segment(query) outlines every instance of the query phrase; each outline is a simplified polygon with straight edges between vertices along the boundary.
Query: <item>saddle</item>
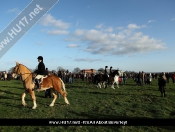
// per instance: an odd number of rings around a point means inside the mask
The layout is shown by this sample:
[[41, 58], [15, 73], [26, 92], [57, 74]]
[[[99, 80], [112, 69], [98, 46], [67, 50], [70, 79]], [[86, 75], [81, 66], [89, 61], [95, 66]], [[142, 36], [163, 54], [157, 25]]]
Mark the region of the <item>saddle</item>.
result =
[[48, 77], [49, 76], [45, 75], [39, 79], [41, 81], [39, 83], [41, 84], [43, 81], [43, 79]]
[[36, 90], [41, 88], [40, 85], [41, 83], [42, 85], [43, 79], [43, 78], [47, 78], [48, 76], [46, 74], [44, 77], [43, 75], [40, 79], [36, 79], [35, 77], [34, 81], [35, 85], [33, 90]]

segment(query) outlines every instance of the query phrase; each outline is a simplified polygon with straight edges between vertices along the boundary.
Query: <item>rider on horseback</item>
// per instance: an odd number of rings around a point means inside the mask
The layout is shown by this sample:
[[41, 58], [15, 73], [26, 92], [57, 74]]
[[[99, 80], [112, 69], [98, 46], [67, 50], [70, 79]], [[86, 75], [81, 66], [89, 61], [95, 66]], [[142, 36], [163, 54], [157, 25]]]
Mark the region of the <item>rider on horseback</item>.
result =
[[105, 66], [104, 76], [106, 81], [108, 81], [108, 77], [109, 77], [107, 70], [108, 66]]
[[105, 69], [104, 74], [108, 76], [108, 74], [107, 70], [108, 66], [105, 66]]
[[40, 82], [39, 80], [43, 78], [44, 75], [46, 75], [45, 66], [43, 62], [43, 58], [44, 57], [40, 56], [37, 58], [39, 63], [38, 65], [38, 69], [34, 71], [36, 72], [33, 72], [37, 74], [35, 78], [34, 77], [35, 87], [34, 89], [37, 90], [35, 89], [40, 89], [40, 84], [39, 86]]

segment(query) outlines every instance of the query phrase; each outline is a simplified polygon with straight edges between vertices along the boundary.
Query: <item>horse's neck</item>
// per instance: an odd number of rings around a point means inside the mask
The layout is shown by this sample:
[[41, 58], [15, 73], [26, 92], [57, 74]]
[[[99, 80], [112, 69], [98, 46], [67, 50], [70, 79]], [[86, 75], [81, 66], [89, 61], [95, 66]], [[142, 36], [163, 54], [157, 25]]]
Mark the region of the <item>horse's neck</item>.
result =
[[118, 81], [119, 76], [117, 75], [115, 75], [114, 80], [117, 81]]
[[25, 67], [24, 70], [21, 75], [23, 81], [27, 81], [31, 79], [32, 79], [32, 74], [30, 70]]

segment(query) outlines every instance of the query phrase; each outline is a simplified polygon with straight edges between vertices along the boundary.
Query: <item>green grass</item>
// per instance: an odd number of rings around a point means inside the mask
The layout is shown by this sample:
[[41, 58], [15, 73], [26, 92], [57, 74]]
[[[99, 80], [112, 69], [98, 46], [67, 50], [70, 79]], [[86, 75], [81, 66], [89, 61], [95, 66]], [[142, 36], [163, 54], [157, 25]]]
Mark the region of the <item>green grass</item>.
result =
[[[26, 97], [26, 102], [29, 107], [23, 107], [21, 103], [21, 96], [24, 91], [22, 82], [17, 80], [7, 81], [0, 81], [0, 118], [13, 119], [28, 119], [32, 118], [41, 119], [51, 118], [60, 119], [97, 119], [108, 118], [115, 119], [120, 118], [125, 119], [132, 118], [167, 119], [175, 119], [175, 84], [169, 83], [166, 87], [166, 93], [167, 97], [163, 98], [160, 96], [160, 92], [158, 91], [157, 80], [153, 80], [153, 84], [151, 86], [147, 85], [143, 86], [137, 86], [133, 80], [129, 78], [126, 85], [121, 84], [119, 88], [113, 89], [109, 88], [105, 89], [97, 89], [94, 85], [86, 83], [86, 81], [77, 80], [72, 84], [66, 84], [66, 89], [68, 93], [67, 97], [70, 103], [70, 106], [67, 106], [64, 101], [63, 97], [57, 99], [54, 107], [48, 107], [52, 100], [52, 98], [44, 98], [44, 92], [36, 92], [37, 106], [36, 110], [32, 110], [33, 103], [29, 94]], [[171, 131], [175, 130], [175, 127], [171, 126], [154, 126], [150, 127], [146, 126], [56, 126], [9, 126], [0, 126], [0, 132], [13, 132], [17, 131], [34, 132], [36, 131], [41, 132], [74, 132], [113, 132], [117, 131], [122, 132], [134, 131], [141, 132], [158, 132]]]

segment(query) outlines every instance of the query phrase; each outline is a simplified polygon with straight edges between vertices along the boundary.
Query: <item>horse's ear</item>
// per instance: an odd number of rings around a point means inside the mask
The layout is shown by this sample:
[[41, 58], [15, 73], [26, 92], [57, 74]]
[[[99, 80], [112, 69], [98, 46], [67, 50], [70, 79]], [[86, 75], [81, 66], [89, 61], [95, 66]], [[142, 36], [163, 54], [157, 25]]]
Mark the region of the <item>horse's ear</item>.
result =
[[16, 61], [16, 65], [19, 65], [18, 61], [17, 63]]

